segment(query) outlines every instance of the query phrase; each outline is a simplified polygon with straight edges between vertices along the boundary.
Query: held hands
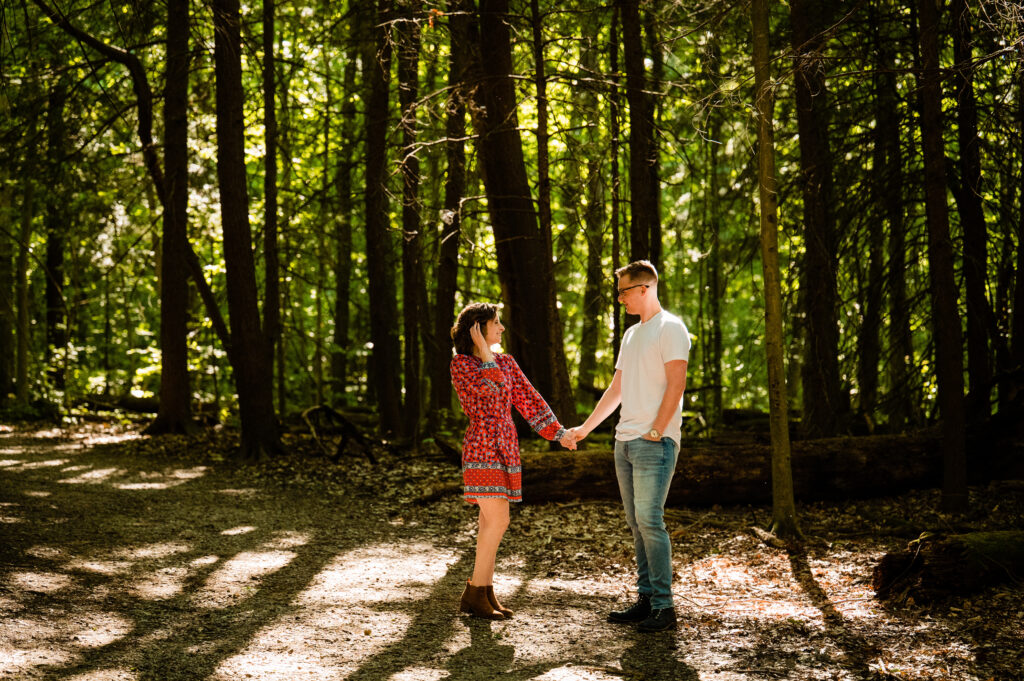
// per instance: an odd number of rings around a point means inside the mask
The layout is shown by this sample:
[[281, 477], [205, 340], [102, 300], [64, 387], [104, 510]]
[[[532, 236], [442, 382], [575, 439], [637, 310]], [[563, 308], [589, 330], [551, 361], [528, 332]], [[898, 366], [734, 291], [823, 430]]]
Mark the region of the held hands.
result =
[[577, 448], [577, 441], [573, 431], [575, 429], [567, 429], [559, 441], [560, 443], [566, 449], [575, 451]]

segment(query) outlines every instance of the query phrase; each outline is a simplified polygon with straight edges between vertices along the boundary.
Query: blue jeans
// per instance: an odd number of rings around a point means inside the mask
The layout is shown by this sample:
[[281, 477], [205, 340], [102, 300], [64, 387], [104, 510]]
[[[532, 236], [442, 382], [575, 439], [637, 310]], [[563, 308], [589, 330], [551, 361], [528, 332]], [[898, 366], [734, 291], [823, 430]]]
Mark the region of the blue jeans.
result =
[[671, 543], [664, 521], [664, 508], [678, 455], [678, 448], [672, 439], [665, 437], [659, 443], [640, 438], [630, 441], [616, 441], [614, 454], [617, 477], [627, 522], [633, 534], [638, 572], [637, 584], [639, 593], [650, 596], [653, 609], [673, 607], [671, 587], [672, 578]]

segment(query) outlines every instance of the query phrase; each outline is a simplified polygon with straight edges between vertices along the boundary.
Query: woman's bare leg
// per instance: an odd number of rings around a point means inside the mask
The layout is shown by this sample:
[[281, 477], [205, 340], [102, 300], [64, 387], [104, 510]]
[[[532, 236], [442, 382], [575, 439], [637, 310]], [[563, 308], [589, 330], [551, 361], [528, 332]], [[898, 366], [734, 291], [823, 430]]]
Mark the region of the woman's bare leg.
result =
[[497, 550], [509, 523], [509, 502], [505, 499], [478, 499], [479, 511], [479, 523], [475, 565], [471, 583], [475, 586], [486, 586], [492, 584]]

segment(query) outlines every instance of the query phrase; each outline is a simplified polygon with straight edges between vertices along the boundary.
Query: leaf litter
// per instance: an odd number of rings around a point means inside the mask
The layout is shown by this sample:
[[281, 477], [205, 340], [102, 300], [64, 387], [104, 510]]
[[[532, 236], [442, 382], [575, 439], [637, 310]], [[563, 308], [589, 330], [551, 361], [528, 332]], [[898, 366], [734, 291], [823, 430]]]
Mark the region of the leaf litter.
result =
[[940, 514], [937, 490], [920, 490], [889, 498], [799, 505], [799, 519], [807, 540], [799, 553], [766, 545], [751, 528], [768, 525], [770, 507], [668, 508], [666, 522], [673, 539], [674, 588], [680, 627], [674, 632], [646, 635], [604, 621], [606, 612], [634, 598], [633, 546], [618, 503], [597, 501], [516, 505], [499, 554], [495, 591], [518, 614], [510, 621], [484, 622], [456, 614], [457, 599], [473, 566], [475, 511], [461, 499], [459, 470], [432, 449], [376, 451], [376, 464], [356, 454], [329, 461], [320, 444], [301, 434], [285, 435], [289, 455], [257, 465], [232, 463], [236, 433], [213, 429], [200, 436], [145, 438], [122, 426], [93, 425], [51, 432], [12, 429], [0, 434], [0, 529], [3, 533], [0, 597], [0, 679], [361, 679], [407, 681], [511, 679], [962, 679], [975, 681], [1024, 679], [1024, 595], [1018, 583], [929, 605], [878, 602], [871, 588], [872, 569], [886, 551], [900, 550], [921, 532], [1022, 528], [1024, 490], [999, 483], [971, 489], [971, 512], [958, 518]]

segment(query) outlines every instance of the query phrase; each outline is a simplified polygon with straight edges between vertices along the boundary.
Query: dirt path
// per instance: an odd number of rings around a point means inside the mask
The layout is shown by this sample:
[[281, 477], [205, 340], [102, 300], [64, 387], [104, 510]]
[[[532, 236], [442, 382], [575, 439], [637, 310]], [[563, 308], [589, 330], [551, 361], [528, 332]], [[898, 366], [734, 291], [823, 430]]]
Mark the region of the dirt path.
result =
[[[420, 681], [671, 679], [1023, 679], [1024, 598], [1019, 590], [999, 590], [939, 608], [886, 609], [874, 602], [869, 586], [871, 563], [886, 549], [904, 543], [900, 537], [864, 538], [873, 513], [926, 522], [927, 495], [875, 503], [806, 509], [804, 529], [816, 536], [807, 555], [793, 556], [761, 545], [745, 528], [765, 520], [766, 508], [672, 511], [679, 630], [646, 636], [604, 622], [604, 614], [629, 596], [631, 547], [615, 503], [526, 506], [517, 510], [499, 561], [497, 591], [518, 614], [512, 621], [491, 623], [455, 615], [457, 599], [472, 565], [473, 515], [456, 496], [418, 505], [416, 499], [458, 478], [438, 462], [420, 459], [381, 461], [377, 468], [354, 458], [336, 466], [299, 456], [270, 466], [237, 468], [218, 461], [219, 440], [141, 439], [133, 434], [93, 428], [77, 432], [0, 432], [0, 679], [134, 680], [139, 679], [324, 679]], [[980, 526], [1019, 522], [1024, 499], [1012, 498], [978, 516]]]

